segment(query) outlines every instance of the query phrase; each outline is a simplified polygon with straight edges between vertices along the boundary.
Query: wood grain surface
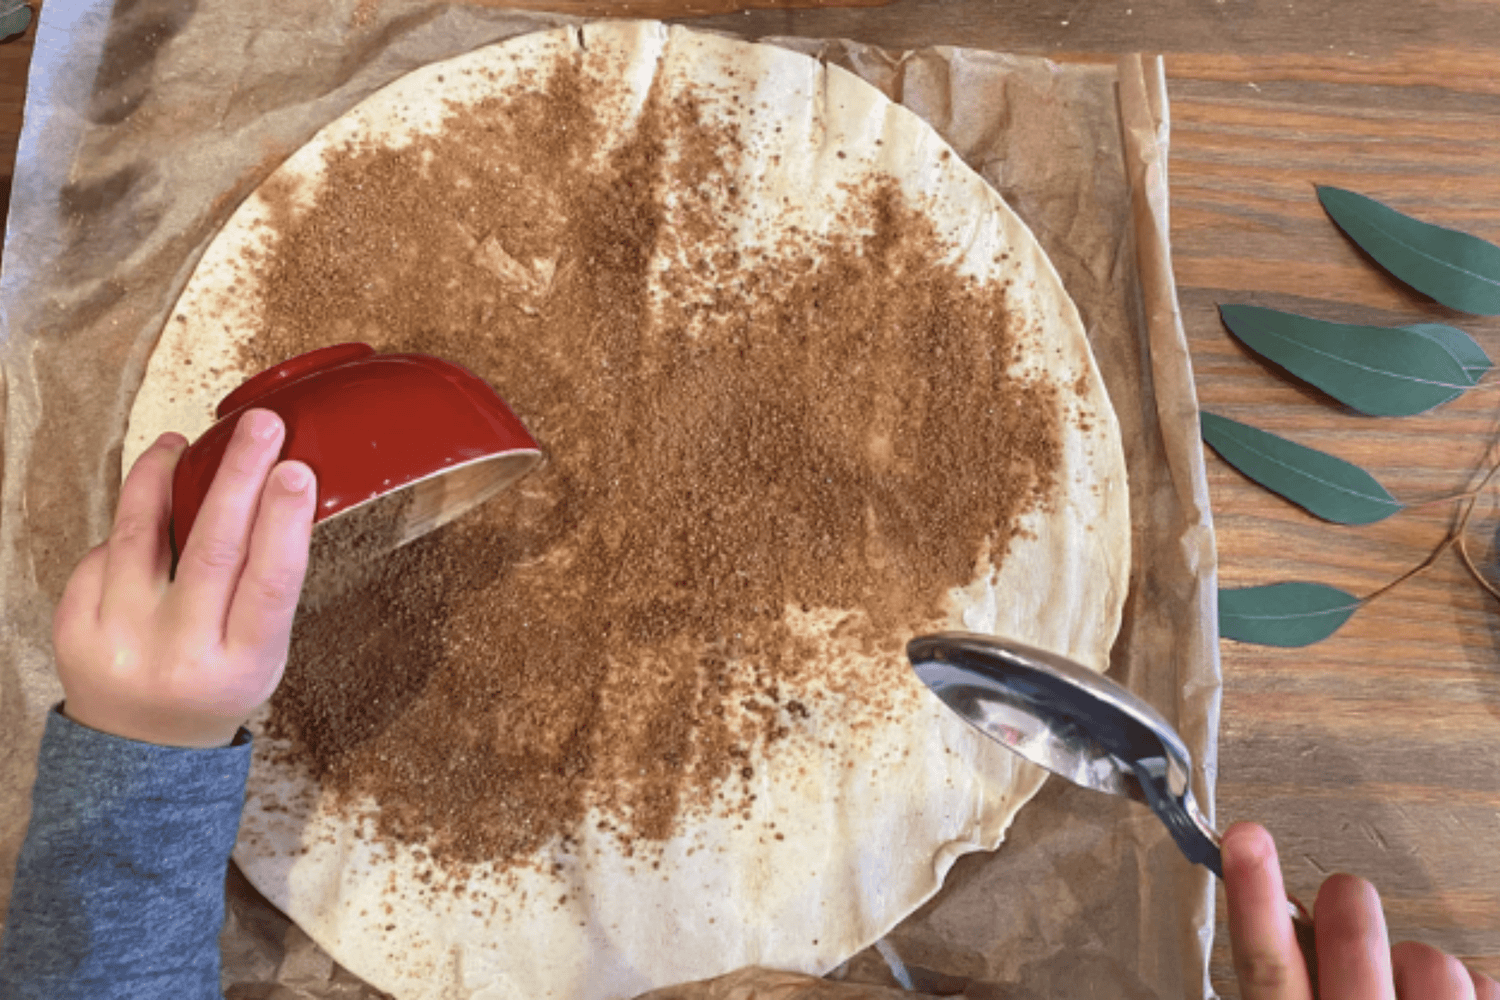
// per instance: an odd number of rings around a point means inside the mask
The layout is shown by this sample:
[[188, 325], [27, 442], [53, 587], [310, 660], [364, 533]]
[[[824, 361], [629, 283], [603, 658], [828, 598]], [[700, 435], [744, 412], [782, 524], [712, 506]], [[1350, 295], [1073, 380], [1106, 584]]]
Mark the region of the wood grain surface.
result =
[[[1238, 347], [1216, 319], [1218, 302], [1255, 303], [1343, 321], [1383, 323], [1441, 320], [1463, 327], [1500, 360], [1500, 320], [1454, 315], [1387, 278], [1326, 220], [1313, 195], [1314, 182], [1350, 187], [1429, 220], [1500, 241], [1500, 1], [1464, 0], [1399, 5], [1381, 0], [1166, 0], [1161, 2], [902, 0], [872, 9], [758, 10], [690, 21], [749, 34], [843, 36], [893, 46], [952, 44], [1091, 61], [1127, 51], [1166, 52], [1172, 117], [1171, 179], [1175, 265], [1202, 405], [1363, 464], [1404, 501], [1434, 503], [1357, 530], [1326, 525], [1258, 489], [1211, 455], [1208, 468], [1225, 586], [1305, 578], [1368, 594], [1419, 563], [1446, 537], [1457, 504], [1440, 499], [1468, 488], [1500, 431], [1500, 387], [1485, 385], [1432, 414], [1398, 420], [1361, 417], [1287, 378]], [[1362, 609], [1337, 636], [1302, 651], [1222, 644], [1225, 680], [1218, 823], [1254, 818], [1271, 828], [1281, 845], [1289, 887], [1310, 902], [1324, 874], [1340, 870], [1362, 873], [1382, 890], [1394, 939], [1416, 938], [1458, 954], [1475, 967], [1500, 978], [1500, 608], [1448, 553], [1430, 569]], [[29, 39], [0, 46], [0, 156], [6, 189], [19, 126]], [[1500, 500], [1482, 497], [1469, 537], [1500, 582], [1495, 552]], [[1221, 923], [1212, 970], [1225, 996], [1237, 996]]]

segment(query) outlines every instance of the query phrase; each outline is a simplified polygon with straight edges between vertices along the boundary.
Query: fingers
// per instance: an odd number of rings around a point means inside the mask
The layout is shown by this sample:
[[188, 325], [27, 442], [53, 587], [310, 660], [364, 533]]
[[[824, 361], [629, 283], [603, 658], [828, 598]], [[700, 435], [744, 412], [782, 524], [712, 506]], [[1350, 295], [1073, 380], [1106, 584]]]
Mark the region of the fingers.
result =
[[1224, 878], [1233, 960], [1243, 1000], [1312, 1000], [1312, 992], [1291, 923], [1284, 886], [1274, 843], [1268, 831], [1254, 823], [1238, 823], [1228, 828], [1222, 839]]
[[1500, 984], [1494, 979], [1487, 975], [1470, 970], [1469, 974], [1475, 991], [1476, 1000], [1500, 1000]]
[[1337, 873], [1325, 880], [1318, 894], [1314, 910], [1320, 981], [1321, 1000], [1395, 1000], [1388, 935], [1379, 896], [1369, 882], [1354, 876]]
[[227, 620], [229, 605], [248, 552], [251, 530], [266, 477], [278, 457], [284, 433], [283, 421], [271, 411], [251, 409], [241, 416], [178, 561], [176, 582], [185, 622], [209, 629], [215, 639], [222, 637]]
[[167, 542], [167, 525], [169, 521], [173, 473], [187, 442], [181, 435], [169, 432], [162, 435], [138, 457], [124, 481], [111, 533], [106, 545], [105, 586], [101, 601], [101, 613], [108, 617], [121, 603], [141, 600], [141, 595], [164, 585], [169, 571], [170, 553]]
[[265, 485], [251, 539], [248, 560], [233, 597], [225, 638], [227, 644], [240, 648], [268, 651], [279, 662], [285, 654], [307, 564], [316, 493], [313, 473], [304, 463], [288, 461], [277, 466]]
[[[1321, 1000], [1484, 1000], [1500, 1000], [1500, 984], [1481, 974], [1471, 972], [1457, 959], [1434, 948], [1408, 941], [1391, 948], [1379, 896], [1369, 883], [1350, 875], [1334, 875], [1325, 881], [1314, 906]], [[1274, 844], [1269, 834], [1256, 824], [1243, 823], [1230, 827], [1221, 840], [1230, 937], [1235, 968], [1244, 1000], [1311, 1000], [1311, 990], [1292, 926]]]
[[1407, 941], [1396, 945], [1391, 950], [1391, 960], [1396, 994], [1404, 1000], [1476, 1000], [1475, 983], [1465, 966], [1456, 958], [1428, 945]]

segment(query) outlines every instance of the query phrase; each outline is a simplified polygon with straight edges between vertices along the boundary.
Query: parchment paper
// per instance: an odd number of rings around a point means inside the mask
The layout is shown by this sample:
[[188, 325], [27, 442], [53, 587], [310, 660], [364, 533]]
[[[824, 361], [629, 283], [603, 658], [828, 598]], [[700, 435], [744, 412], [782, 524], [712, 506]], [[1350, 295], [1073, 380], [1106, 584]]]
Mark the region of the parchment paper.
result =
[[[117, 494], [124, 421], [159, 329], [199, 254], [239, 200], [320, 127], [382, 85], [414, 67], [565, 18], [410, 0], [240, 3], [236, 0], [48, 0], [39, 24], [0, 279], [0, 441], [4, 462], [0, 498], [0, 908], [8, 901], [45, 711], [62, 696], [51, 663], [50, 617], [75, 562], [106, 535]], [[1214, 608], [1216, 565], [1191, 371], [1176, 305], [1168, 245], [1166, 168], [1167, 110], [1160, 60], [1123, 59], [1119, 65], [1056, 65], [1044, 60], [945, 47], [894, 53], [847, 41], [768, 39], [846, 66], [926, 118], [1034, 229], [1079, 307], [1121, 422], [1129, 471], [1136, 567], [1110, 674], [1146, 698], [1178, 726], [1203, 769], [1194, 792], [1211, 819], [1220, 687]], [[711, 984], [657, 991], [654, 999], [892, 997], [882, 986], [973, 997], [1211, 998], [1207, 967], [1214, 908], [1209, 875], [1188, 865], [1146, 809], [1051, 780], [1021, 813], [1001, 849], [960, 859], [941, 893], [876, 946], [821, 980], [751, 969]], [[223, 983], [229, 1000], [379, 997], [339, 967], [230, 869]]]

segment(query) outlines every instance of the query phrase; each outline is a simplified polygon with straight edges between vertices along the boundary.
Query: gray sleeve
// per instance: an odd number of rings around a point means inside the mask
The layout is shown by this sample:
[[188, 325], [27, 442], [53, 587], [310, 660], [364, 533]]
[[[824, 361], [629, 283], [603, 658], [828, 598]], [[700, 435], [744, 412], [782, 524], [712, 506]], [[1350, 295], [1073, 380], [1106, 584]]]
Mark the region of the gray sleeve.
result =
[[41, 745], [28, 832], [21, 850], [0, 951], [0, 1000], [142, 1000], [169, 997], [184, 1000], [217, 1000], [221, 997], [219, 935], [225, 918], [224, 883], [229, 855], [236, 838], [251, 757], [250, 734], [242, 728], [227, 748], [204, 750], [165, 747], [112, 736], [71, 721], [61, 714], [60, 704], [49, 713]]

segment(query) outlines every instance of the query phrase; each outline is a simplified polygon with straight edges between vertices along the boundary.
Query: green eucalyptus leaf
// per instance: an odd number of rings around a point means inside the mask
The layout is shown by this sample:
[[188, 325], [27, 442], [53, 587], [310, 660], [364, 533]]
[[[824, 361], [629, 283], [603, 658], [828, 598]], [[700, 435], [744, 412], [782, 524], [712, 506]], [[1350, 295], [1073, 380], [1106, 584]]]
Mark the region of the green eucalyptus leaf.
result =
[[0, 0], [0, 38], [6, 38], [24, 32], [30, 23], [32, 15], [32, 9], [24, 3], [13, 0]]
[[1404, 507], [1367, 472], [1334, 456], [1295, 443], [1271, 433], [1205, 411], [1201, 415], [1202, 437], [1221, 457], [1256, 482], [1324, 519], [1345, 524], [1369, 524], [1386, 518]]
[[1248, 347], [1354, 409], [1378, 416], [1407, 416], [1427, 411], [1464, 393], [1490, 366], [1490, 361], [1478, 344], [1458, 329], [1437, 324], [1392, 328], [1333, 323], [1267, 308], [1244, 305], [1220, 305], [1221, 317], [1228, 328]]
[[1317, 194], [1326, 211], [1339, 227], [1388, 272], [1418, 291], [1453, 309], [1484, 315], [1500, 315], [1500, 246], [1463, 232], [1419, 221], [1368, 197], [1336, 187], [1317, 186]]
[[1219, 628], [1220, 636], [1243, 642], [1285, 647], [1301, 647], [1317, 642], [1331, 635], [1349, 619], [1362, 601], [1342, 590], [1324, 585], [1301, 582], [1289, 582], [1264, 586], [1218, 590]]
[[1401, 328], [1432, 340], [1449, 352], [1464, 370], [1472, 385], [1477, 385], [1482, 377], [1493, 367], [1493, 363], [1479, 344], [1460, 329], [1441, 324], [1413, 324]]

